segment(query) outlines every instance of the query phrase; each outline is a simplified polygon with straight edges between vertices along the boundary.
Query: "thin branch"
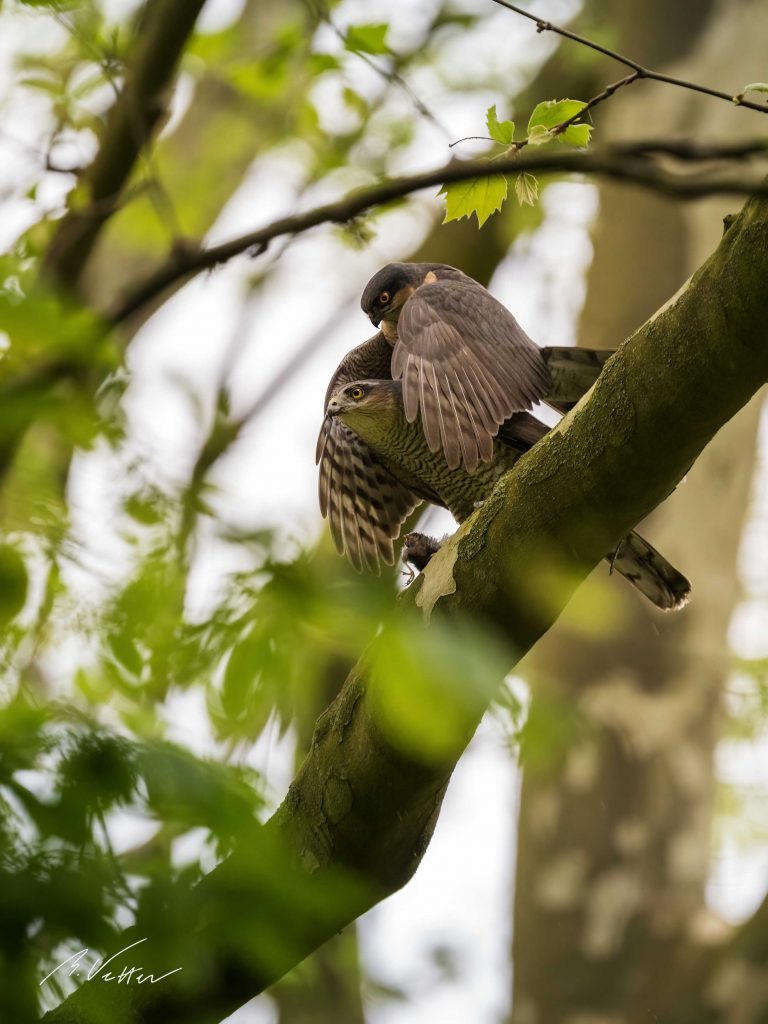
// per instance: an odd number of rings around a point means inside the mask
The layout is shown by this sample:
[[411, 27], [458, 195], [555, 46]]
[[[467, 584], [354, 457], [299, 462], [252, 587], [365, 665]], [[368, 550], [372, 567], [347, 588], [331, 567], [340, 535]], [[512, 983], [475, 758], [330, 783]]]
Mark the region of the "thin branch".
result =
[[578, 34], [539, 17], [505, 0], [492, 0], [497, 4], [534, 22], [538, 32], [550, 31], [580, 44], [613, 59], [636, 72], [637, 77], [657, 81], [724, 100], [735, 105], [744, 107], [764, 113], [768, 113], [768, 105], [756, 103], [743, 98], [743, 94], [731, 94], [649, 69], [628, 57]]
[[[418, 113], [436, 127], [447, 139], [451, 136], [448, 130], [424, 103], [402, 75], [394, 67], [390, 69], [382, 67], [369, 55], [359, 50], [356, 55], [387, 83], [398, 87], [409, 99]], [[324, 18], [340, 40], [344, 42], [346, 37], [342, 30], [336, 26], [328, 14]]]
[[560, 134], [565, 131], [568, 127], [578, 121], [582, 121], [585, 115], [595, 107], [609, 98], [620, 89], [634, 83], [640, 77], [638, 71], [633, 71], [631, 74], [607, 86], [598, 94], [590, 99], [582, 109], [571, 117], [557, 125], [552, 130], [552, 134]]
[[326, 223], [346, 223], [370, 209], [398, 200], [424, 189], [470, 179], [525, 172], [587, 174], [643, 186], [673, 197], [691, 199], [714, 195], [738, 195], [765, 194], [768, 186], [738, 178], [692, 179], [664, 170], [648, 157], [667, 155], [686, 162], [704, 162], [716, 160], [741, 160], [766, 152], [768, 144], [764, 141], [717, 145], [680, 141], [644, 140], [640, 142], [619, 144], [590, 152], [554, 151], [542, 152], [540, 148], [494, 160], [454, 161], [429, 171], [387, 180], [375, 185], [356, 190], [340, 199], [305, 212], [280, 218], [261, 228], [213, 246], [186, 244], [173, 252], [169, 259], [117, 303], [107, 316], [112, 323], [118, 324], [155, 299], [174, 283], [222, 264], [243, 253], [257, 255], [264, 252], [273, 239], [288, 235], [295, 235]]
[[[353, 305], [350, 300], [345, 306], [335, 310], [301, 344], [239, 416], [214, 423], [201, 449], [192, 472], [189, 494], [198, 493], [214, 463], [221, 459], [240, 438], [242, 434], [272, 403], [281, 393], [284, 388], [331, 337], [333, 328], [346, 313], [351, 311]], [[219, 396], [228, 396], [227, 384], [222, 382], [219, 389]]]
[[[639, 77], [637, 71], [607, 86], [598, 94], [590, 99], [578, 112], [551, 129], [551, 134], [556, 135], [562, 134], [568, 127], [583, 119], [584, 115], [596, 106], [610, 97], [621, 88], [635, 82]], [[465, 141], [496, 141], [486, 136], [468, 136], [449, 144], [449, 149]], [[526, 139], [516, 143], [512, 143], [510, 147], [519, 151], [529, 144], [530, 140]]]
[[327, 317], [325, 321], [310, 334], [260, 391], [236, 422], [238, 434], [262, 414], [280, 394], [285, 387], [331, 337], [333, 330], [345, 316], [353, 310], [357, 303], [350, 300]]
[[[360, 51], [355, 51], [356, 56], [369, 66], [380, 77], [390, 85], [396, 85], [410, 99], [418, 113], [433, 124], [446, 138], [450, 137], [448, 130], [425, 104], [397, 69], [398, 55], [393, 54], [393, 67], [389, 69], [381, 67], [370, 55]], [[321, 0], [316, 5], [316, 14], [319, 19], [326, 23], [342, 43], [346, 45], [347, 35], [334, 21], [326, 3]]]

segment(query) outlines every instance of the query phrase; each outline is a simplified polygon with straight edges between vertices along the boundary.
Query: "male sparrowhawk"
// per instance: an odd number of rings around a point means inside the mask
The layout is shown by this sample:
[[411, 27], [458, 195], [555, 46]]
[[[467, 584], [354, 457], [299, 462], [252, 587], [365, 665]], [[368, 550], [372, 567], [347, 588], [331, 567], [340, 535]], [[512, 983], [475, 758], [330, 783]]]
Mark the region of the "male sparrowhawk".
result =
[[492, 439], [501, 424], [516, 412], [529, 410], [536, 401], [545, 401], [562, 412], [576, 402], [591, 385], [611, 351], [599, 352], [575, 348], [540, 348], [526, 334], [509, 311], [480, 284], [453, 267], [441, 264], [395, 263], [382, 268], [366, 285], [360, 304], [391, 348], [391, 372], [357, 374], [366, 378], [391, 377], [404, 380], [403, 395], [407, 419], [413, 423], [420, 413], [425, 435], [432, 452], [442, 449], [450, 469], [463, 464], [469, 471], [492, 456]]

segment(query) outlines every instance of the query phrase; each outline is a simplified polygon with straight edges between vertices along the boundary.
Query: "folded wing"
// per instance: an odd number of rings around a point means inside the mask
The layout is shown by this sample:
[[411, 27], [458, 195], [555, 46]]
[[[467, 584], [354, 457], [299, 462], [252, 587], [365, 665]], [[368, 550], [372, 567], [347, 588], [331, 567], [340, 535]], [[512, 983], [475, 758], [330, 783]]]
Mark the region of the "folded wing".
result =
[[448, 280], [422, 286], [405, 302], [398, 321], [398, 339], [392, 355], [392, 377], [402, 378], [405, 410], [409, 422], [414, 422], [420, 411], [425, 436], [432, 452], [443, 450], [449, 468], [454, 469], [463, 463], [472, 473], [480, 460], [489, 461], [493, 452], [492, 440], [501, 424], [516, 412], [527, 410], [548, 392], [550, 377], [542, 351], [524, 332], [509, 311], [476, 282]]

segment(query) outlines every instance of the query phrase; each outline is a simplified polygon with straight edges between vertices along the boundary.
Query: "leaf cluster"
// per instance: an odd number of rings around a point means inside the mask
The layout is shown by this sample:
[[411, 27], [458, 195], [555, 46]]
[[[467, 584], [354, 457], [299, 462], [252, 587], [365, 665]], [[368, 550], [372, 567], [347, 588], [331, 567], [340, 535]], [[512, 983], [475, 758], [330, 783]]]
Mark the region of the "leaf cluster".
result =
[[[566, 99], [539, 102], [529, 118], [525, 139], [515, 142], [515, 123], [509, 120], [499, 121], [495, 104], [487, 109], [486, 122], [490, 140], [504, 148], [500, 155], [514, 154], [527, 145], [540, 145], [557, 142], [583, 148], [590, 143], [592, 127], [585, 123], [575, 123], [587, 105], [581, 101]], [[445, 196], [446, 209], [444, 223], [475, 215], [480, 228], [491, 215], [502, 208], [508, 193], [508, 177], [504, 173], [488, 177], [471, 179], [467, 181], [445, 184], [438, 194]], [[525, 171], [514, 178], [515, 193], [519, 204], [533, 205], [539, 197], [539, 183], [535, 176]]]

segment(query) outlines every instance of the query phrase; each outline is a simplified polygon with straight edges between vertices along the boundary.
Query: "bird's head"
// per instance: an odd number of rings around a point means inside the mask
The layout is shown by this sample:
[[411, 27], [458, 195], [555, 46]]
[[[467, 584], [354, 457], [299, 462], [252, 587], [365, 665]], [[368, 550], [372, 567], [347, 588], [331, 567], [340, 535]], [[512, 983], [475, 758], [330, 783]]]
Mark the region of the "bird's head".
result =
[[396, 323], [401, 308], [413, 292], [425, 282], [438, 280], [441, 270], [445, 269], [441, 264], [409, 263], [392, 263], [379, 270], [370, 280], [364, 289], [361, 300], [361, 307], [374, 325], [378, 327], [382, 320]]
[[338, 388], [331, 397], [326, 408], [327, 415], [339, 418], [354, 429], [365, 421], [378, 421], [383, 424], [397, 414], [402, 407], [401, 390], [401, 382], [390, 380], [362, 380], [346, 384]]

